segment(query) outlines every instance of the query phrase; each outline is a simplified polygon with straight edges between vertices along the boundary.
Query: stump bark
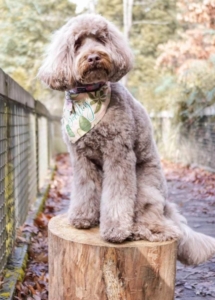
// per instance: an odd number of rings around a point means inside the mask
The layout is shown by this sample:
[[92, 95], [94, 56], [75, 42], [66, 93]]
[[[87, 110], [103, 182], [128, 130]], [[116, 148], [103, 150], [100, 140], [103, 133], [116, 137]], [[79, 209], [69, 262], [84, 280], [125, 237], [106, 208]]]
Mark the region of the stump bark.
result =
[[66, 217], [62, 215], [52, 218], [49, 224], [49, 300], [155, 300], [174, 300], [174, 290], [176, 263], [176, 251], [177, 241], [172, 241], [157, 243], [153, 243], [145, 241], [125, 242], [121, 244], [114, 244], [103, 241], [100, 237], [98, 228], [86, 230], [79, 230], [72, 227], [69, 224]]

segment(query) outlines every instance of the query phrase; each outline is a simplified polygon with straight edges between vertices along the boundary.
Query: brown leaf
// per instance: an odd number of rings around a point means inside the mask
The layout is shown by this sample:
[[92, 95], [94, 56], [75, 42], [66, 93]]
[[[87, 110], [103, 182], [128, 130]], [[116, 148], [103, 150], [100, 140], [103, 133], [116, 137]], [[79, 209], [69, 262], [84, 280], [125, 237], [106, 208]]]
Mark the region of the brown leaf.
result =
[[28, 287], [32, 294], [34, 295], [36, 292], [34, 288], [32, 287], [34, 286], [29, 285]]
[[19, 243], [24, 243], [28, 244], [28, 242], [24, 237], [18, 236], [17, 235], [16, 242]]
[[41, 300], [41, 297], [37, 295], [34, 295], [33, 298], [35, 300]]
[[28, 232], [37, 234], [38, 232], [38, 228], [36, 226], [32, 225], [25, 224], [22, 229], [22, 232]]
[[48, 257], [47, 253], [40, 253], [39, 255], [35, 255], [34, 258], [34, 260], [38, 262], [42, 262], [47, 263], [48, 261]]
[[38, 226], [41, 228], [46, 228], [48, 225], [48, 223], [50, 219], [51, 218], [46, 216], [48, 215], [45, 215], [45, 214], [41, 212], [40, 214], [39, 212], [39, 214], [35, 220], [35, 222], [37, 225]]

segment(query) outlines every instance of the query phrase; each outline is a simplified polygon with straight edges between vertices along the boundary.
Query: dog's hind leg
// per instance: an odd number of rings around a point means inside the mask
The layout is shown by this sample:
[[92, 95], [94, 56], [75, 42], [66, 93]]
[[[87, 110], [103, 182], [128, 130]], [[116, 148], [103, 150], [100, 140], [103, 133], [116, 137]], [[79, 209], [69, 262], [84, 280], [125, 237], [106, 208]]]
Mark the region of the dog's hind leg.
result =
[[146, 164], [141, 164], [137, 165], [137, 196], [135, 204], [135, 214], [133, 230], [131, 239], [137, 240], [142, 239], [152, 241], [164, 241], [172, 239], [178, 239], [181, 235], [181, 231], [179, 226], [172, 220], [165, 217], [164, 212], [165, 205], [166, 201], [166, 183], [159, 163], [155, 162], [155, 163]]
[[143, 168], [143, 166], [139, 166], [139, 169], [137, 166], [137, 181], [138, 187], [137, 196], [137, 200], [135, 204], [135, 217], [133, 230], [131, 238], [135, 240], [144, 239], [151, 241], [165, 241], [171, 239], [178, 239], [178, 258], [183, 264], [193, 265], [201, 263], [205, 261], [215, 254], [215, 239], [200, 233], [193, 231], [186, 223], [186, 219], [179, 213], [175, 204], [166, 201], [165, 188], [165, 182], [162, 178], [162, 171], [158, 169], [160, 168], [155, 166], [152, 168]]
[[75, 227], [80, 229], [83, 228], [88, 228], [96, 226], [99, 222], [100, 210], [101, 188], [102, 184], [102, 176], [101, 172], [96, 165], [90, 160], [82, 154], [77, 154], [74, 150], [71, 156], [72, 160], [73, 174], [72, 186], [71, 199], [68, 215], [70, 223]]

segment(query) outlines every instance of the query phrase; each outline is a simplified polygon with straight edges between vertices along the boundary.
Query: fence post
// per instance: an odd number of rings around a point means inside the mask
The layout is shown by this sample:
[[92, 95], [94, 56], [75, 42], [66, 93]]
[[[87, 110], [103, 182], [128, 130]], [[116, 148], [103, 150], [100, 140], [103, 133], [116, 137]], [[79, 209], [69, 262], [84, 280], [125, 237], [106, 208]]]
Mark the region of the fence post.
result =
[[39, 132], [38, 125], [39, 127], [38, 122], [38, 116], [39, 115], [35, 114], [36, 122], [36, 168], [37, 184], [37, 192], [39, 192]]

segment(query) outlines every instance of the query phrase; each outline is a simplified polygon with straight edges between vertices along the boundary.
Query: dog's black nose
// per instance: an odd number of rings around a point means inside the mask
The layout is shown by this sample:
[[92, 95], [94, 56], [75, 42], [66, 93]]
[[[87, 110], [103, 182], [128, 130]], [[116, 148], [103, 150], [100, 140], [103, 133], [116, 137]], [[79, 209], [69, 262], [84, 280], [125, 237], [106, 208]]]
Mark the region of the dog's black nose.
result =
[[89, 55], [87, 59], [88, 61], [88, 63], [93, 64], [101, 60], [100, 56], [97, 54], [92, 54], [90, 55]]

